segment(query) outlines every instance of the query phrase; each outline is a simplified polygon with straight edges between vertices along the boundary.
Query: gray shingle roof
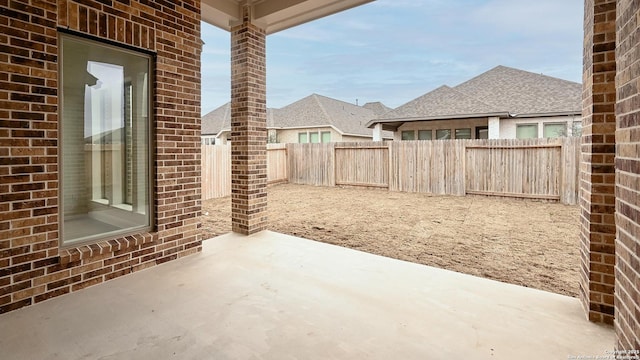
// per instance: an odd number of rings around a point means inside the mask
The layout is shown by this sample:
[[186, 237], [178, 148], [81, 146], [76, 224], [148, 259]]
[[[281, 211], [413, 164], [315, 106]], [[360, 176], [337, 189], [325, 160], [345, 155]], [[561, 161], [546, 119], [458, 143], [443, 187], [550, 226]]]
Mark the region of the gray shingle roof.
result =
[[581, 112], [581, 100], [582, 84], [504, 66], [498, 66], [453, 88], [454, 89], [493, 106], [501, 111], [507, 111], [512, 114], [537, 114], [567, 112]]
[[408, 118], [431, 118], [441, 116], [479, 114], [497, 113], [500, 110], [485, 103], [445, 85], [444, 85], [401, 106], [387, 113], [382, 117], [385, 119]]
[[[344, 134], [348, 134], [366, 136], [372, 136], [372, 130], [366, 127], [367, 122], [377, 117], [374, 110], [316, 94], [313, 94], [280, 109], [276, 110], [274, 117], [274, 127], [279, 128], [298, 128], [328, 126], [332, 126]], [[385, 136], [390, 136], [390, 134], [385, 134]]]
[[[503, 66], [498, 66], [455, 87], [442, 86], [405, 104], [385, 114], [378, 119], [387, 124], [396, 119], [444, 119], [451, 118], [462, 115], [479, 116], [491, 114], [531, 115], [536, 114], [565, 113], [580, 113], [582, 85], [574, 82]], [[372, 126], [377, 121], [373, 120], [368, 126]], [[396, 121], [395, 125], [401, 124]]]
[[203, 116], [201, 120], [201, 131], [202, 135], [214, 135], [218, 134], [221, 130], [230, 130], [230, 126], [231, 110], [230, 103], [228, 102]]
[[[223, 131], [230, 131], [231, 115], [231, 108], [230, 103], [226, 103], [203, 116], [201, 120], [201, 131], [202, 135], [215, 135]], [[273, 127], [275, 109], [267, 108], [267, 127]]]
[[382, 103], [380, 102], [369, 102], [365, 104], [362, 107], [373, 111], [377, 118], [382, 116], [393, 109], [388, 107]]

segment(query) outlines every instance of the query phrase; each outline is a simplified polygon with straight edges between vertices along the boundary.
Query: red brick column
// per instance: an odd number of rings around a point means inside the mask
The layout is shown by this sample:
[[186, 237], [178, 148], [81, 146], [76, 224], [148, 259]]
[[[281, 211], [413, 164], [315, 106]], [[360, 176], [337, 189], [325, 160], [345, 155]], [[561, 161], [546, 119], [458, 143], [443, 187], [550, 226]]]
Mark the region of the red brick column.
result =
[[617, 92], [616, 175], [616, 218], [617, 228], [616, 251], [616, 280], [615, 293], [616, 309], [615, 326], [618, 350], [640, 349], [640, 211], [637, 200], [640, 195], [640, 154], [637, 145], [640, 140], [640, 48], [637, 35], [640, 31], [640, 2], [629, 0], [620, 0], [617, 6], [617, 48], [616, 52], [618, 73], [616, 78]]
[[232, 164], [232, 231], [248, 235], [266, 229], [267, 212], [266, 125], [266, 60], [265, 45], [266, 35], [264, 31], [251, 23], [249, 6], [243, 8], [243, 23], [231, 28], [231, 61], [232, 65], [231, 84], [231, 138]]
[[583, 128], [580, 173], [581, 239], [580, 251], [581, 259], [580, 297], [589, 319], [596, 322], [614, 323], [614, 292], [615, 234], [616, 230], [614, 217], [615, 209], [615, 81], [616, 68], [615, 47], [615, 32], [616, 0], [585, 0], [583, 79]]

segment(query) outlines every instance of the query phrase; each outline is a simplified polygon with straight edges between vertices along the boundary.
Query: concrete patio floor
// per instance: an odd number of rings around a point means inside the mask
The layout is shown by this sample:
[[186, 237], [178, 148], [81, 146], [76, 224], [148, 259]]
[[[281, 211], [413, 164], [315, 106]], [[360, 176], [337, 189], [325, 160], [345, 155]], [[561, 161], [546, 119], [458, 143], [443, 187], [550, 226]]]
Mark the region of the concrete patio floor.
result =
[[0, 316], [0, 359], [11, 359], [374, 359], [566, 359], [572, 356], [601, 356], [614, 348], [613, 328], [588, 323], [577, 299], [369, 254], [266, 231], [249, 237], [228, 234], [206, 241], [201, 253]]

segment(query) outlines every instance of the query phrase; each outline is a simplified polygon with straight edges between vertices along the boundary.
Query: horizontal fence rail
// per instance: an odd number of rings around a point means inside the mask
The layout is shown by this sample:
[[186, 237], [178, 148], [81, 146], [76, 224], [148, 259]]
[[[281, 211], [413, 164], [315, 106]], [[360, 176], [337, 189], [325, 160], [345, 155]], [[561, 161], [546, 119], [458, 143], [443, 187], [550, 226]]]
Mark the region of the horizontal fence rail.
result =
[[[566, 204], [576, 204], [578, 197], [580, 138], [570, 137], [551, 139], [467, 140], [409, 141], [355, 143], [289, 144], [268, 144], [268, 183], [285, 182], [322, 186], [353, 186], [389, 189], [393, 191], [413, 192], [460, 196], [471, 194], [556, 200]], [[230, 192], [230, 146], [204, 146], [203, 148], [203, 199], [228, 196]]]

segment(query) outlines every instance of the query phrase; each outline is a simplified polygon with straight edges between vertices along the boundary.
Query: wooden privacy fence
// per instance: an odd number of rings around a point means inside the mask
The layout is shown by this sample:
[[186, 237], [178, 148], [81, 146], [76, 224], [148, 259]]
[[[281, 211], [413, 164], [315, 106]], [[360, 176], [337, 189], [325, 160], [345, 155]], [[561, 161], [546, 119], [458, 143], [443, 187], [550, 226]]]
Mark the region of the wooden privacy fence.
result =
[[267, 179], [269, 184], [274, 183], [284, 182], [288, 181], [287, 164], [287, 151], [286, 144], [269, 144], [267, 147], [267, 167], [268, 175]]
[[[231, 195], [231, 145], [202, 145], [202, 200], [228, 196]], [[268, 144], [267, 155], [268, 183], [286, 182], [288, 177], [287, 168], [287, 149], [285, 144]]]
[[229, 196], [231, 193], [231, 149], [229, 145], [202, 145], [202, 154], [201, 158], [202, 166], [202, 200]]
[[[413, 141], [353, 143], [305, 144], [268, 145], [268, 182], [287, 181], [292, 183], [325, 186], [358, 186], [384, 188], [394, 191], [416, 192], [449, 195], [476, 194], [557, 200], [567, 204], [576, 204], [578, 197], [580, 138], [545, 139]], [[230, 154], [224, 152], [225, 146], [203, 146], [203, 194], [204, 198], [230, 195], [230, 166], [216, 156], [230, 158]], [[227, 189], [213, 191], [204, 187], [217, 187], [217, 181], [206, 176], [220, 179], [220, 188], [229, 184]], [[209, 169], [217, 163], [223, 166], [216, 174]], [[216, 155], [204, 154], [209, 151], [220, 152]]]
[[388, 142], [312, 144], [288, 144], [289, 183], [330, 186], [343, 185], [387, 188], [392, 191], [416, 192], [449, 195], [480, 194], [558, 200], [566, 204], [576, 204], [578, 197], [580, 138], [558, 138], [550, 139], [453, 140], [439, 141], [402, 141]]

